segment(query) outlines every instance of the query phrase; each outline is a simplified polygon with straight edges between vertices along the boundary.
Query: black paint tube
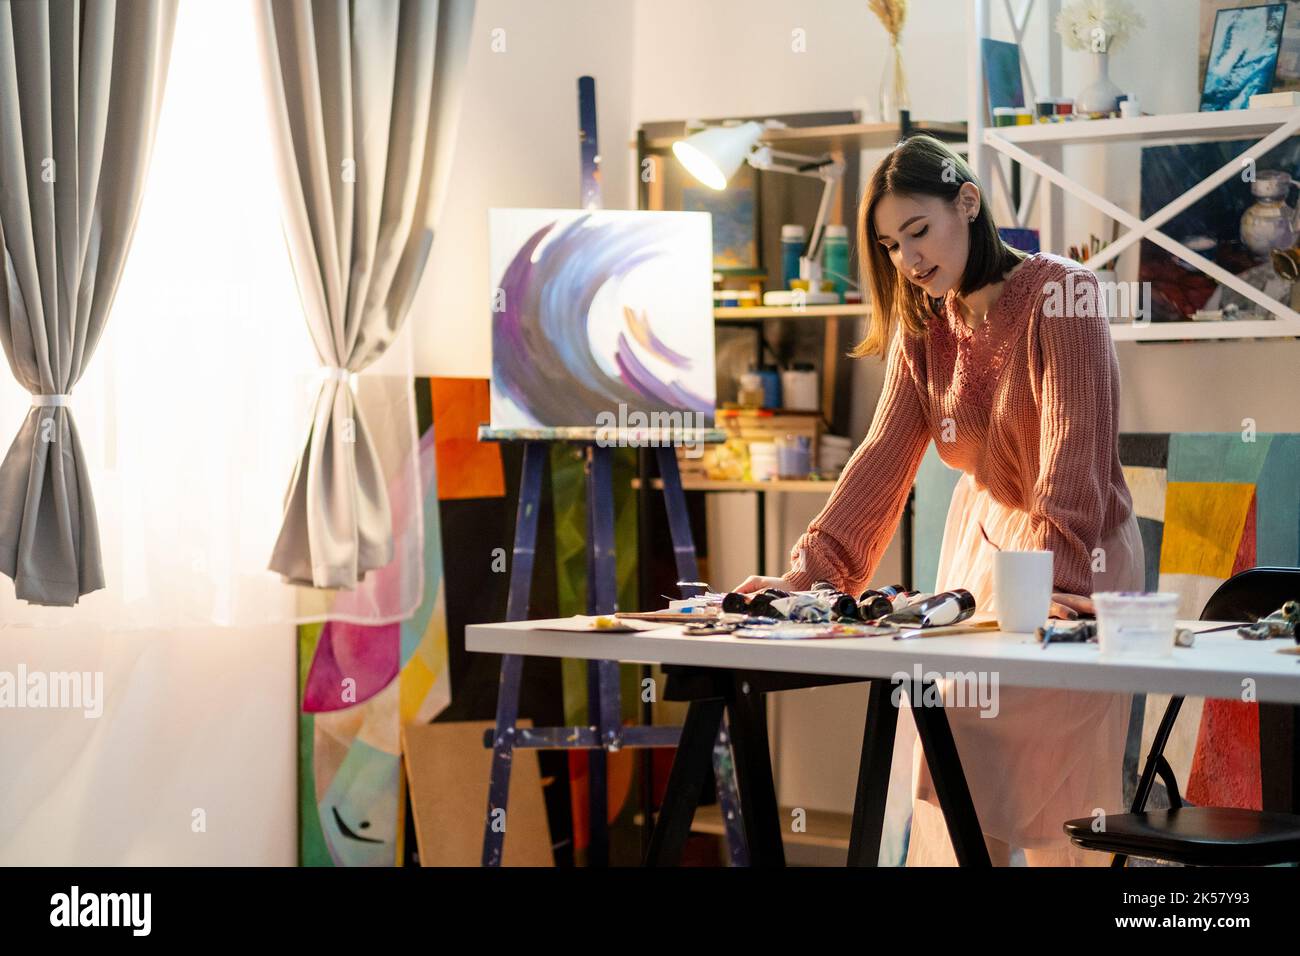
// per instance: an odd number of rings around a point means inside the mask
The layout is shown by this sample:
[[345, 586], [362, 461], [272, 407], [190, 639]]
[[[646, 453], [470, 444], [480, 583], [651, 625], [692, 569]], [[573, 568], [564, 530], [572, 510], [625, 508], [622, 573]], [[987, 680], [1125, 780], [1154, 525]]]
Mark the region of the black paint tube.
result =
[[925, 600], [897, 611], [887, 616], [886, 620], [892, 623], [919, 625], [923, 627], [937, 627], [958, 623], [972, 616], [976, 608], [976, 603], [972, 594], [963, 588], [932, 595]]
[[742, 614], [748, 613], [749, 600], [745, 595], [738, 592], [729, 592], [724, 597], [722, 603], [722, 609], [725, 613]]
[[858, 602], [850, 595], [833, 588], [822, 589], [818, 588], [809, 593], [816, 595], [819, 600], [827, 604], [831, 610], [839, 617], [854, 620], [858, 619]]
[[790, 596], [789, 592], [776, 588], [766, 588], [754, 593], [749, 602], [746, 613], [757, 616], [781, 616], [774, 613], [771, 602]]
[[881, 596], [892, 601], [896, 597], [901, 594], [906, 593], [906, 589], [904, 585], [898, 584], [886, 586], [879, 588], [870, 588], [862, 592], [859, 596], [858, 600], [859, 604], [873, 597]]
[[892, 613], [893, 609], [891, 602], [886, 596], [879, 594], [872, 595], [868, 592], [858, 604], [858, 618], [864, 621], [870, 621]]

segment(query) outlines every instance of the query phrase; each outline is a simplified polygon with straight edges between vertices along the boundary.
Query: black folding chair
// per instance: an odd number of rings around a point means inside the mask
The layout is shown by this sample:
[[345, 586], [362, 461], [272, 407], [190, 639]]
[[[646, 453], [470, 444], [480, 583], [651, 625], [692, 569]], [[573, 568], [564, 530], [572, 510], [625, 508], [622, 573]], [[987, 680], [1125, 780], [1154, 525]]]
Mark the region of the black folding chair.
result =
[[[1103, 832], [1093, 832], [1093, 817], [1067, 821], [1063, 827], [1076, 847], [1116, 854], [1111, 866], [1123, 867], [1129, 855], [1188, 865], [1266, 865], [1300, 862], [1300, 814], [1219, 807], [1183, 807], [1174, 773], [1163, 753], [1184, 698], [1172, 697], [1155, 734], [1128, 814], [1106, 815]], [[1201, 615], [1200, 620], [1254, 621], [1279, 608], [1287, 600], [1300, 599], [1300, 568], [1270, 568], [1249, 568], [1226, 581], [1212, 594]], [[1146, 811], [1145, 807], [1157, 775], [1165, 785], [1169, 797], [1170, 809]]]

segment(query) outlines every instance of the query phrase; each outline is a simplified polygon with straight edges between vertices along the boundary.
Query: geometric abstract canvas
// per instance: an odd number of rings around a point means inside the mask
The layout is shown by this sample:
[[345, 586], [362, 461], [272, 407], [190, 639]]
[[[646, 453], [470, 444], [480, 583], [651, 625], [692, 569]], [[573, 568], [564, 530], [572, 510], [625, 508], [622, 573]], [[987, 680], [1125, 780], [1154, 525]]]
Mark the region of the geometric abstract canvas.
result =
[[[1119, 436], [1120, 461], [1133, 503], [1145, 554], [1145, 590], [1179, 593], [1178, 618], [1198, 619], [1209, 597], [1225, 579], [1251, 566], [1300, 566], [1300, 435], [1246, 432], [1217, 433], [1126, 433]], [[1186, 698], [1165, 752], [1189, 804], [1260, 808], [1258, 705], [1234, 700]], [[958, 476], [930, 451], [917, 475], [912, 560], [917, 586], [932, 585], [951, 488]], [[1137, 695], [1124, 769], [1125, 799], [1131, 798], [1135, 777], [1168, 701], [1168, 695]], [[1159, 783], [1148, 807], [1167, 806]]]
[[400, 747], [402, 725], [428, 723], [451, 703], [451, 694], [435, 435], [428, 419], [430, 380], [415, 379], [422, 434], [418, 447], [423, 526], [394, 514], [394, 535], [415, 535], [423, 540], [423, 601], [411, 617], [392, 624], [371, 626], [335, 621], [299, 626], [299, 864], [305, 866], [394, 866], [401, 861], [403, 849], [403, 776]]
[[609, 211], [548, 209], [493, 209], [489, 211], [492, 330], [491, 422], [493, 429], [601, 426], [610, 416], [678, 412], [677, 428], [711, 426], [715, 403], [712, 300], [712, 253], [710, 215], [700, 212]]

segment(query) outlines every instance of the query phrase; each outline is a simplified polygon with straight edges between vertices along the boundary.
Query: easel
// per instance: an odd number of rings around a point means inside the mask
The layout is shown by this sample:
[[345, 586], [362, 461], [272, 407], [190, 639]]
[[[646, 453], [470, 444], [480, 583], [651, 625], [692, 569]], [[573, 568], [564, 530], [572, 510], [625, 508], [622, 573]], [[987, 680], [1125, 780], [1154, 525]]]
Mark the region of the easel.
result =
[[[544, 470], [552, 442], [584, 445], [587, 507], [587, 614], [611, 614], [617, 609], [614, 541], [613, 446], [653, 444], [661, 475], [678, 579], [696, 581], [699, 570], [673, 442], [721, 443], [726, 435], [717, 429], [656, 430], [628, 438], [589, 428], [555, 428], [520, 431], [479, 427], [479, 441], [524, 441], [524, 447], [506, 619], [513, 622], [527, 619]], [[514, 749], [586, 749], [589, 753], [589, 865], [608, 866], [607, 753], [627, 748], [675, 747], [682, 731], [678, 726], [622, 726], [618, 661], [595, 661], [588, 664], [588, 726], [517, 728], [523, 656], [504, 655], [501, 666], [495, 730], [485, 735], [484, 745], [494, 751], [485, 824], [482, 865], [500, 866], [507, 824], [507, 802]], [[725, 727], [717, 728], [713, 759], [720, 807], [727, 830], [727, 844], [733, 865], [746, 865], [747, 857], [739, 802], [729, 759]]]

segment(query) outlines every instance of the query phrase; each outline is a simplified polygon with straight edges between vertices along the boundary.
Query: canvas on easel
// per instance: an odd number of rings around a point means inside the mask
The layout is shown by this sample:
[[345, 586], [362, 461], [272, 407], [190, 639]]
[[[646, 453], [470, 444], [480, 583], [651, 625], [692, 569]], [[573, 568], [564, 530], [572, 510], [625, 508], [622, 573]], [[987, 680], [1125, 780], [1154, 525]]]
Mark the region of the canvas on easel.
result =
[[490, 211], [490, 272], [492, 279], [492, 333], [491, 428], [600, 427], [609, 414], [691, 413], [685, 427], [711, 426], [715, 404], [712, 299], [712, 243], [710, 217], [707, 213], [544, 209], [494, 209]]

